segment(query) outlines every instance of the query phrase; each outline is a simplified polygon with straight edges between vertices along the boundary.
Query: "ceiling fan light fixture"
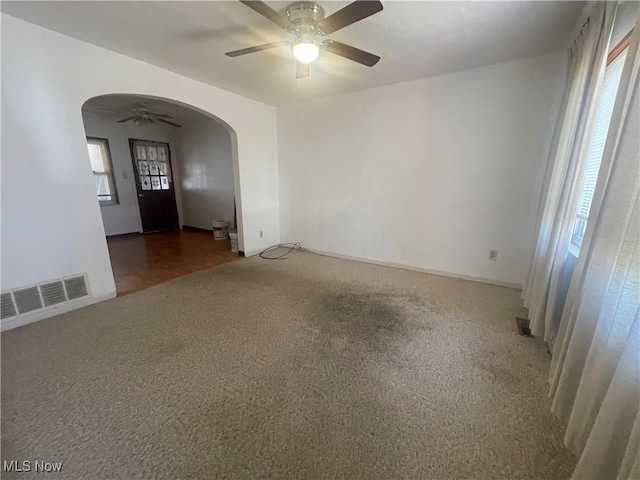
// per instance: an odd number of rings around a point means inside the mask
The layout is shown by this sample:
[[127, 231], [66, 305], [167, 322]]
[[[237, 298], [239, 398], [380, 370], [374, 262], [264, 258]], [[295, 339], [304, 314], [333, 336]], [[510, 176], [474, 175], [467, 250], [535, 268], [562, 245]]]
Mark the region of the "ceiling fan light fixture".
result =
[[295, 58], [300, 62], [305, 64], [309, 64], [313, 62], [318, 58], [320, 50], [318, 45], [311, 41], [301, 41], [293, 44], [293, 53]]
[[[295, 1], [285, 8], [286, 17], [261, 0], [240, 0], [240, 2], [280, 27], [289, 34], [295, 35], [296, 39], [292, 44], [292, 53], [297, 61], [296, 72], [296, 79], [309, 77], [311, 64], [318, 58], [321, 49], [331, 54], [340, 56], [371, 68], [378, 63], [380, 57], [354, 47], [329, 39], [321, 40], [317, 37], [324, 37], [382, 11], [383, 6], [380, 0], [355, 0], [327, 17], [323, 8], [314, 1], [306, 0]], [[227, 52], [227, 57], [236, 57], [266, 50], [292, 43], [283, 41], [269, 43]]]

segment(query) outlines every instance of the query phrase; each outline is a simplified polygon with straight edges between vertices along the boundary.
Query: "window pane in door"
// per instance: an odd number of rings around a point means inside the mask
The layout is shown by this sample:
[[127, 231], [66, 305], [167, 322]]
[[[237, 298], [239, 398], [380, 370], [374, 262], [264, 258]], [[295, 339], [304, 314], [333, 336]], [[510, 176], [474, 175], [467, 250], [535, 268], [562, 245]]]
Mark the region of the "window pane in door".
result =
[[150, 160], [156, 160], [157, 158], [157, 151], [155, 146], [148, 146], [147, 149], [147, 159]]
[[136, 155], [137, 159], [142, 160], [147, 160], [146, 149], [144, 146], [140, 145], [139, 144], [136, 148]]
[[151, 180], [149, 176], [141, 176], [140, 179], [142, 190], [151, 190]]

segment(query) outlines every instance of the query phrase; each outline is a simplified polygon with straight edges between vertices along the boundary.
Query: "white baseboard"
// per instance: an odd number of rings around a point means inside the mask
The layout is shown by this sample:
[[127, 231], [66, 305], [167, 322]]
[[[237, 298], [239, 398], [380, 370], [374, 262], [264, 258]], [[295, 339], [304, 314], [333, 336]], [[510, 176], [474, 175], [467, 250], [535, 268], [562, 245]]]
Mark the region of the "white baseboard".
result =
[[54, 306], [41, 310], [29, 314], [29, 313], [10, 318], [4, 319], [0, 324], [0, 331], [2, 332], [16, 328], [52, 317], [107, 300], [111, 299], [116, 297], [116, 291], [108, 294], [97, 297], [85, 297], [67, 302], [58, 306]]
[[422, 273], [448, 277], [472, 281], [487, 284], [505, 287], [520, 290], [522, 289], [522, 285], [490, 279], [436, 270], [389, 262], [375, 260], [359, 257], [350, 256], [303, 247], [303, 250], [325, 256], [371, 264], [395, 268]]

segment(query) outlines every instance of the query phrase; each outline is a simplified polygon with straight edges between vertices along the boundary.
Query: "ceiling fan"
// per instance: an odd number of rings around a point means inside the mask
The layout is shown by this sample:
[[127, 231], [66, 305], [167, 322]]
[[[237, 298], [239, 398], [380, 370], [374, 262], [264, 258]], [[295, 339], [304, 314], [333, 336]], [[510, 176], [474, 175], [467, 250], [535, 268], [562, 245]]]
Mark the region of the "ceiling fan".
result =
[[380, 60], [379, 56], [330, 39], [322, 40], [318, 37], [324, 37], [383, 10], [383, 4], [378, 0], [357, 0], [326, 18], [323, 8], [313, 1], [298, 1], [291, 4], [285, 9], [286, 17], [280, 14], [262, 1], [239, 1], [265, 17], [296, 37], [293, 42], [285, 41], [268, 43], [225, 53], [230, 57], [235, 57], [274, 48], [291, 45], [293, 54], [297, 61], [296, 78], [304, 78], [310, 75], [310, 64], [318, 58], [321, 50], [343, 57], [369, 67], [373, 67]]
[[144, 104], [133, 109], [134, 115], [118, 120], [117, 123], [123, 123], [133, 121], [137, 125], [141, 125], [154, 124], [158, 122], [166, 124], [178, 128], [182, 126], [179, 124], [166, 119], [173, 118], [171, 115], [153, 112], [149, 110], [147, 106]]

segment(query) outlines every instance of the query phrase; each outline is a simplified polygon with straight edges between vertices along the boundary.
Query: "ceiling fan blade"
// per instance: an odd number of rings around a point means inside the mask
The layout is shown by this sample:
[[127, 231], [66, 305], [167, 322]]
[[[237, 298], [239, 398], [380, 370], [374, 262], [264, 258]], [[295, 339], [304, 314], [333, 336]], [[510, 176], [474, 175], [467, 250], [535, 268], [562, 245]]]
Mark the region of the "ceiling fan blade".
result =
[[124, 123], [134, 119], [138, 116], [136, 115], [128, 117], [118, 120], [117, 123]]
[[164, 123], [172, 126], [177, 128], [181, 128], [183, 126], [176, 123], [160, 118], [156, 118], [155, 121]]
[[269, 49], [278, 47], [289, 44], [289, 42], [283, 42], [275, 42], [256, 46], [238, 50], [234, 51], [228, 52], [224, 55], [231, 57], [235, 57], [252, 53]]
[[325, 40], [321, 45], [329, 52], [341, 56], [366, 66], [371, 67], [378, 63], [381, 57], [375, 55], [348, 45], [332, 40]]
[[155, 117], [168, 118], [175, 118], [170, 115], [166, 114], [162, 114], [151, 112]]
[[296, 73], [296, 79], [298, 79], [305, 78], [310, 76], [310, 64], [306, 64], [301, 62], [297, 62]]
[[330, 34], [340, 29], [364, 19], [383, 10], [383, 4], [378, 0], [357, 0], [350, 4], [321, 21], [316, 26], [326, 35]]
[[261, 1], [256, 1], [240, 0], [242, 3], [268, 19], [274, 23], [275, 23], [285, 30], [291, 32], [295, 31], [296, 27], [294, 24], [274, 10], [265, 3]]

